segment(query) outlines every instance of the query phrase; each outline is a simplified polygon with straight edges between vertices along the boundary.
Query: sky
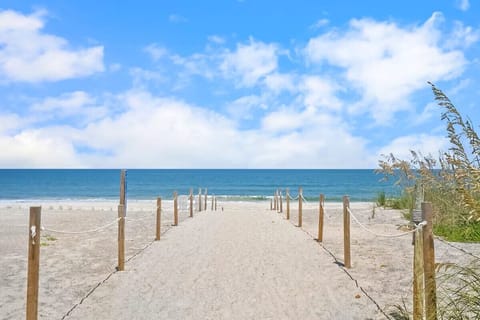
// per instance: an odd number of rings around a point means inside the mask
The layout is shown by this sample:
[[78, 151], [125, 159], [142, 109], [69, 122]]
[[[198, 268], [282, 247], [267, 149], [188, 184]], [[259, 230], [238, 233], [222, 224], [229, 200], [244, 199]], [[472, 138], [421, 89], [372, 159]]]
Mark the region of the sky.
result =
[[410, 150], [435, 155], [448, 149], [445, 126], [440, 117], [442, 109], [435, 104], [429, 81], [445, 92], [463, 115], [470, 117], [476, 129], [480, 123], [480, 2], [471, 0], [339, 1], [306, 0], [286, 1], [257, 0], [95, 1], [43, 1], [1, 0], [0, 8], [0, 168], [369, 168], [376, 168], [382, 155], [392, 153], [401, 158], [408, 157]]

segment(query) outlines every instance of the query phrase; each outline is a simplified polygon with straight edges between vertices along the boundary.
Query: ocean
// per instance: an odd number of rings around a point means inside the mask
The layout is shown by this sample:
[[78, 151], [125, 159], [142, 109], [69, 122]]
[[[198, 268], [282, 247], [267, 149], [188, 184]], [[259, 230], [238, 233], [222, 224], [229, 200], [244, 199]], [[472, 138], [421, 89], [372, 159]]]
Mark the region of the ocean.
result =
[[[208, 188], [208, 194], [213, 194], [224, 200], [255, 201], [269, 199], [277, 188], [284, 190], [289, 187], [291, 196], [297, 196], [299, 186], [303, 187], [303, 194], [307, 201], [316, 201], [320, 193], [324, 194], [327, 201], [340, 201], [344, 195], [348, 195], [351, 201], [374, 201], [380, 191], [390, 195], [396, 195], [400, 191], [390, 182], [381, 182], [382, 176], [371, 170], [359, 170], [275, 169], [267, 170], [261, 169], [133, 169], [127, 171], [127, 199], [143, 200], [154, 199], [159, 196], [165, 199], [171, 199], [174, 190], [182, 195], [188, 194], [191, 187], [197, 195], [199, 188]], [[113, 200], [119, 197], [120, 170], [112, 169], [0, 169], [0, 200], [28, 201], [33, 200]]]

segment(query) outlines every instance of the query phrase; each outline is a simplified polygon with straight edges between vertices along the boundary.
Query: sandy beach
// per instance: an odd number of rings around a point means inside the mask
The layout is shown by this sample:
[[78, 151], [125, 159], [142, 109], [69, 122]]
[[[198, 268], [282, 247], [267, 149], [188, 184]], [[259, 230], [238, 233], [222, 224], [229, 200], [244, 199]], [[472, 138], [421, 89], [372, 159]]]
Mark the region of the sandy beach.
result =
[[[155, 201], [129, 201], [126, 226], [126, 263], [124, 272], [115, 272], [117, 253], [117, 223], [97, 232], [72, 234], [112, 223], [117, 217], [116, 202], [47, 201], [43, 203], [0, 202], [0, 299], [0, 319], [24, 319], [25, 313], [28, 206], [42, 204], [42, 222], [46, 229], [70, 232], [62, 233], [43, 230], [40, 266], [39, 319], [325, 319], [386, 319], [391, 306], [411, 303], [412, 267], [413, 248], [411, 235], [398, 238], [379, 237], [365, 231], [352, 221], [351, 237], [352, 269], [342, 268], [343, 256], [342, 203], [325, 203], [324, 243], [317, 243], [318, 203], [304, 203], [303, 228], [297, 227], [297, 203], [292, 201], [290, 221], [285, 219], [285, 204], [283, 213], [271, 211], [269, 202], [219, 202], [217, 211], [211, 211], [210, 202], [207, 211], [195, 212], [193, 219], [188, 217], [188, 210], [183, 206], [180, 211], [179, 227], [172, 227], [173, 217], [172, 201], [163, 201], [162, 239], [155, 242]], [[351, 207], [358, 219], [374, 232], [391, 235], [404, 233], [403, 225], [407, 224], [400, 211], [376, 208], [374, 218], [372, 203], [352, 203]], [[469, 263], [469, 256], [441, 241], [435, 240], [437, 262]], [[480, 244], [453, 244], [479, 256]]]

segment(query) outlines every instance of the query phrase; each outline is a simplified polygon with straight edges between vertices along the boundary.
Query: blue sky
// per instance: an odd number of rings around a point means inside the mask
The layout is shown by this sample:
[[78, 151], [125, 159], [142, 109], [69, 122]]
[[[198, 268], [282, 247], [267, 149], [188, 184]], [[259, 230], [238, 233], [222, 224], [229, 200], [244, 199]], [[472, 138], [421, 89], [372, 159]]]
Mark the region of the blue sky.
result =
[[391, 153], [404, 158], [413, 150], [435, 154], [448, 148], [445, 129], [427, 81], [433, 82], [449, 96], [460, 111], [471, 118], [477, 129], [480, 122], [478, 109], [480, 74], [480, 3], [466, 0], [420, 1], [255, 1], [251, 0], [197, 1], [6, 1], [0, 3], [0, 162], [3, 168], [375, 168], [381, 155]]

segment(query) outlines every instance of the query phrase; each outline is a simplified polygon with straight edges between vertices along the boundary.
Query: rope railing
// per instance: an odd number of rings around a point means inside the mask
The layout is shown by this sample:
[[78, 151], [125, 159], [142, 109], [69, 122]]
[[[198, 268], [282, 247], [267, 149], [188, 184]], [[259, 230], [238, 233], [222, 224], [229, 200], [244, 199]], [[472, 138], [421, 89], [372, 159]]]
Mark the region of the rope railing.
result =
[[104, 230], [118, 222], [121, 218], [116, 218], [116, 219], [102, 226], [93, 229], [81, 231], [68, 231], [58, 230], [47, 227], [43, 224], [41, 226], [41, 230], [43, 230], [55, 233], [64, 234], [85, 234], [103, 231]]
[[447, 241], [442, 238], [438, 236], [435, 236], [435, 240], [436, 239], [449, 246], [457, 250], [478, 260], [480, 260], [480, 257], [462, 248], [456, 246]]
[[360, 222], [358, 219], [351, 210], [352, 209], [348, 208], [347, 209], [353, 219], [361, 228], [370, 233], [374, 235], [379, 237], [392, 238], [402, 237], [413, 233], [419, 228], [423, 227], [426, 223], [425, 221], [422, 222], [416, 225], [415, 224], [415, 228], [409, 231], [398, 234], [381, 234], [374, 231], [370, 229]]

